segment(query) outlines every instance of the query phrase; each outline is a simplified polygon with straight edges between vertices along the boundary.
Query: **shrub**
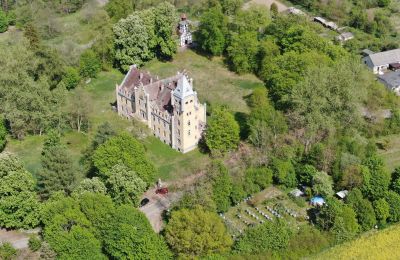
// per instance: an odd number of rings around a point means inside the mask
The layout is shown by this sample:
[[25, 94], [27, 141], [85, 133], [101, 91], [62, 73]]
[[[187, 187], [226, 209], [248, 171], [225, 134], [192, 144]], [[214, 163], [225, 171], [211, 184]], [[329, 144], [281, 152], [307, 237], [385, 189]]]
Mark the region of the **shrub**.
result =
[[31, 250], [35, 252], [39, 250], [41, 247], [42, 243], [41, 241], [37, 236], [33, 235], [34, 236], [31, 236], [28, 242], [28, 245]]
[[10, 260], [14, 258], [17, 254], [17, 250], [14, 248], [13, 247], [10, 243], [6, 242], [7, 243], [2, 243], [0, 246], [0, 259], [6, 260]]
[[8, 27], [8, 20], [6, 15], [0, 8], [0, 33], [2, 33], [6, 31], [7, 31]]
[[101, 68], [101, 62], [100, 60], [95, 53], [91, 50], [87, 50], [81, 55], [80, 60], [80, 64], [79, 71], [82, 77], [89, 78], [95, 78], [99, 72]]

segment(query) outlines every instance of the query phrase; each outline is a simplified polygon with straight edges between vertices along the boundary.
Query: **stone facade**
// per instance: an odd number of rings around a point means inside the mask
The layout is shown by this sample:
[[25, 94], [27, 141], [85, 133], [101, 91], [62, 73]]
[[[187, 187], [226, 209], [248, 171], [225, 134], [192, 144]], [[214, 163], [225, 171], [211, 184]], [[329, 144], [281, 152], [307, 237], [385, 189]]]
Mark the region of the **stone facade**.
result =
[[181, 16], [181, 20], [179, 23], [178, 28], [178, 32], [180, 40], [180, 45], [181, 47], [189, 45], [192, 43], [192, 35], [190, 31], [189, 24], [189, 23], [185, 14], [182, 14]]
[[116, 86], [117, 109], [119, 115], [128, 118], [135, 118], [147, 124], [155, 136], [178, 151], [185, 153], [196, 148], [206, 124], [206, 105], [200, 103], [197, 96], [197, 92], [193, 90], [193, 80], [189, 78], [185, 72], [179, 72], [174, 76], [164, 79], [153, 77], [150, 73], [138, 70], [135, 66], [132, 66], [121, 84]]

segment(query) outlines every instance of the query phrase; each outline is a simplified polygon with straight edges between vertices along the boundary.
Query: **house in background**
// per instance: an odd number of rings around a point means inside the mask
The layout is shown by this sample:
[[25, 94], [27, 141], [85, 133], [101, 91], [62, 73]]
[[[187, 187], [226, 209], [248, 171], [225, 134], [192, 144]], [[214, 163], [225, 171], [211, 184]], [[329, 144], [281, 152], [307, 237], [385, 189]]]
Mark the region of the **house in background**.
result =
[[400, 63], [400, 49], [393, 49], [395, 50], [383, 51], [385, 52], [374, 53], [368, 50], [364, 50], [363, 53], [364, 57], [362, 58], [362, 62], [366, 65], [372, 70], [374, 74], [381, 74], [385, 73], [389, 69], [398, 67]]
[[193, 80], [184, 72], [179, 72], [175, 75], [171, 77], [163, 79], [152, 76], [149, 72], [145, 72], [137, 69], [136, 66], [132, 66], [120, 85], [116, 85], [117, 110], [119, 115], [128, 118], [135, 118], [147, 124], [155, 136], [178, 151], [185, 153], [196, 148], [198, 143], [201, 138], [206, 125], [206, 105], [200, 103], [197, 96], [197, 92], [193, 90]]
[[390, 90], [394, 92], [395, 92], [396, 95], [400, 96], [400, 70], [396, 70], [398, 71], [391, 71], [384, 74], [378, 76], [378, 81], [379, 81], [383, 84]]

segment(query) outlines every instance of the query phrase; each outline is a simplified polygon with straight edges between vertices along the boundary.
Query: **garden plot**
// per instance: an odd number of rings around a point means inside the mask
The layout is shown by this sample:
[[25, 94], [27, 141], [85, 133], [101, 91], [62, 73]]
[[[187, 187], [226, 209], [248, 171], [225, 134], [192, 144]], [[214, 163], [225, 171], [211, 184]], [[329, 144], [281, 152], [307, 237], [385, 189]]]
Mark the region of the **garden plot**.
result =
[[[295, 228], [308, 221], [307, 210], [307, 205], [304, 200], [300, 200], [295, 203], [291, 198], [275, 187], [271, 187], [263, 191], [245, 199], [240, 203], [221, 216], [228, 228], [234, 239], [241, 234], [247, 229], [264, 223], [267, 221], [273, 221], [277, 219], [280, 219], [287, 222], [291, 226]], [[267, 193], [270, 197], [266, 196]], [[259, 198], [265, 198], [262, 200]]]

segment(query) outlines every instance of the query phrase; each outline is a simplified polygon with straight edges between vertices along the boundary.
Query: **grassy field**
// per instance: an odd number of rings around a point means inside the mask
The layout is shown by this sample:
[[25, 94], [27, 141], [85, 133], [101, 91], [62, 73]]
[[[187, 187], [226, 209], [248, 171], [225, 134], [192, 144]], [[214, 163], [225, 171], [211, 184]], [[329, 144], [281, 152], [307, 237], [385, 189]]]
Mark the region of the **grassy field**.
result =
[[153, 74], [162, 77], [167, 77], [185, 69], [194, 81], [194, 88], [198, 93], [199, 97], [202, 102], [207, 102], [213, 105], [226, 105], [231, 108], [234, 112], [249, 112], [244, 97], [250, 94], [252, 89], [263, 86], [263, 83], [253, 75], [238, 75], [228, 70], [224, 64], [222, 58], [215, 58], [211, 60], [206, 57], [197, 54], [190, 50], [182, 52], [179, 52], [172, 62], [162, 62], [156, 61], [148, 63], [144, 68]]
[[381, 155], [385, 162], [385, 164], [388, 170], [391, 171], [400, 166], [400, 135], [392, 135], [390, 136], [384, 137], [378, 140], [378, 142], [387, 142], [387, 146], [383, 149], [379, 149], [378, 152]]
[[[83, 152], [90, 143], [99, 125], [108, 121], [118, 132], [125, 131], [137, 133], [138, 131], [143, 132], [142, 139], [149, 157], [154, 163], [158, 171], [158, 177], [167, 180], [175, 180], [192, 174], [204, 168], [210, 160], [209, 156], [197, 150], [184, 154], [179, 153], [152, 136], [143, 124], [120, 118], [112, 109], [111, 104], [115, 102], [115, 85], [121, 82], [124, 75], [116, 70], [101, 72], [96, 79], [92, 79], [90, 83], [80, 86], [88, 94], [91, 111], [89, 115], [90, 121], [88, 133], [78, 133], [74, 131], [66, 132], [62, 138], [62, 142], [67, 146], [76, 165], [79, 166], [79, 160]], [[229, 106], [235, 112], [247, 112], [248, 110], [244, 97], [250, 94], [254, 88], [262, 86], [262, 82], [252, 75], [239, 76], [227, 70], [221, 59], [210, 60], [190, 50], [178, 53], [172, 62], [152, 61], [145, 68], [153, 74], [162, 77], [173, 75], [179, 70], [186, 69], [193, 78], [195, 87], [199, 94], [201, 101], [208, 101], [211, 105], [222, 104]], [[24, 163], [27, 169], [35, 174], [40, 168], [40, 157], [44, 136], [27, 136], [23, 141], [10, 140], [6, 149], [18, 155]]]
[[358, 239], [335, 247], [315, 256], [309, 259], [319, 259], [323, 260], [328, 259], [394, 259], [400, 259], [400, 225], [396, 225], [381, 231], [372, 231], [364, 235]]

